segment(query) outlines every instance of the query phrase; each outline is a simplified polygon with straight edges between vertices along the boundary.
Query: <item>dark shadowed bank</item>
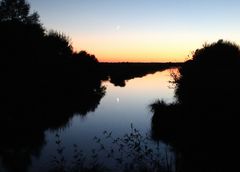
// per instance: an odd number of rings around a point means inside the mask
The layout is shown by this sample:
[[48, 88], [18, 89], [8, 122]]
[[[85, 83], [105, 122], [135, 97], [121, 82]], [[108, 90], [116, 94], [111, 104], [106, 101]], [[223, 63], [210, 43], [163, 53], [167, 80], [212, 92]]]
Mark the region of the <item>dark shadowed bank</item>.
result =
[[239, 106], [240, 86], [240, 50], [238, 45], [227, 41], [219, 40], [218, 42], [210, 44], [205, 44], [202, 48], [195, 51], [192, 59], [185, 62], [179, 69], [179, 74], [174, 76], [176, 86], [175, 95], [178, 101], [171, 104], [167, 104], [162, 101], [158, 101], [150, 106], [154, 114], [152, 118], [152, 137], [156, 140], [160, 139], [173, 145], [178, 153], [177, 159], [178, 171], [235, 171], [240, 168], [237, 163], [238, 159], [235, 155], [238, 147], [238, 139], [239, 123], [238, 116], [240, 112]]

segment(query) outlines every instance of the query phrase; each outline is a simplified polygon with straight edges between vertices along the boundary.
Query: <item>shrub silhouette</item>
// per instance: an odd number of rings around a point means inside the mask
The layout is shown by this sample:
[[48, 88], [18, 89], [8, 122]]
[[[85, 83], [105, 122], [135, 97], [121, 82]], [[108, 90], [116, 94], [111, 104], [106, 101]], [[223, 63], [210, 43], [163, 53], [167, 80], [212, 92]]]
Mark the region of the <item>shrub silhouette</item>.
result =
[[92, 77], [94, 77], [94, 74], [96, 78], [96, 73], [100, 74], [99, 73], [100, 69], [100, 65], [96, 57], [95, 56], [90, 54], [85, 51], [79, 51], [81, 52], [77, 52], [73, 53], [71, 60], [72, 66], [73, 67], [74, 67], [75, 72], [82, 73], [82, 71], [85, 71], [88, 72], [84, 74], [91, 76]]
[[239, 92], [240, 84], [239, 79], [240, 70], [239, 72], [240, 62], [240, 51], [239, 47], [235, 44], [227, 41], [219, 40], [218, 42], [211, 44], [207, 44], [201, 49], [196, 50], [194, 54], [192, 60], [185, 62], [183, 66], [179, 69], [180, 76], [175, 80], [177, 85], [176, 92], [176, 96], [178, 99], [179, 103], [193, 107], [201, 107], [205, 106], [208, 111], [212, 109], [215, 111], [218, 109], [222, 111], [223, 110], [228, 112], [232, 110], [236, 110], [238, 108], [232, 108], [237, 106], [237, 100], [240, 95], [240, 90]]
[[97, 64], [98, 62], [97, 58], [93, 55], [89, 54], [85, 51], [81, 51], [77, 53], [74, 53], [73, 59], [74, 57], [74, 59], [77, 63], [86, 65]]
[[50, 64], [62, 64], [67, 63], [70, 58], [71, 57], [73, 52], [72, 47], [70, 40], [70, 38], [65, 35], [65, 34], [54, 31], [50, 31], [45, 35], [44, 40], [44, 55], [42, 58], [46, 57], [45, 58], [43, 62], [43, 63]]
[[174, 75], [176, 86], [175, 95], [178, 101], [173, 104], [167, 104], [162, 101], [158, 101], [151, 105], [152, 110], [155, 114], [152, 118], [152, 137], [155, 141], [161, 139], [173, 145], [181, 157], [177, 160], [180, 164], [179, 171], [233, 171], [233, 169], [238, 168], [234, 165], [236, 160], [233, 155], [237, 146], [237, 131], [239, 130], [237, 116], [239, 112], [240, 82], [239, 78], [240, 58], [240, 50], [238, 45], [227, 41], [220, 40], [211, 44], [205, 44], [202, 48], [195, 51], [192, 59], [185, 62], [179, 69], [179, 76]]

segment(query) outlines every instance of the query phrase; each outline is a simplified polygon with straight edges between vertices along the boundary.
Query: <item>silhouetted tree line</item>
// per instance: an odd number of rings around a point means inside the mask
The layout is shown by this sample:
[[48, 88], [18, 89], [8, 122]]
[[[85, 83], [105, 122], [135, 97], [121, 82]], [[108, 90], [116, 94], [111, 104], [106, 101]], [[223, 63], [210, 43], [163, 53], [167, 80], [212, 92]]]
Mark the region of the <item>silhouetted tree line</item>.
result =
[[212, 171], [231, 171], [239, 169], [237, 162], [239, 158], [234, 156], [236, 147], [238, 149], [238, 139], [239, 123], [238, 116], [240, 113], [239, 105], [240, 89], [240, 50], [239, 46], [231, 42], [220, 40], [211, 44], [205, 44], [202, 48], [195, 51], [191, 60], [186, 61], [179, 69], [179, 73], [174, 75], [176, 87], [175, 94], [178, 102], [168, 104], [163, 101], [158, 101], [151, 105], [152, 110], [154, 114], [152, 118], [152, 138], [157, 141], [162, 140], [171, 144], [175, 147], [177, 154], [178, 171], [197, 171], [201, 172]]
[[48, 129], [53, 129], [65, 126], [71, 117], [76, 113], [84, 116], [90, 111], [94, 111], [105, 93], [105, 89], [101, 84], [100, 76], [98, 73], [99, 64], [95, 56], [91, 55], [84, 51], [76, 52], [73, 51], [69, 38], [63, 34], [55, 31], [47, 31], [41, 24], [37, 13], [30, 13], [30, 5], [24, 0], [2, 0], [0, 3], [0, 76], [1, 80], [0, 99], [0, 133], [1, 137], [0, 150], [0, 158], [5, 168], [10, 171], [26, 171], [31, 163], [31, 159], [33, 155], [38, 157], [45, 142], [44, 132]]
[[[98, 73], [99, 68], [99, 64], [95, 56], [91, 55], [84, 51], [74, 52], [68, 37], [61, 33], [54, 31], [46, 31], [41, 24], [37, 13], [30, 14], [30, 5], [24, 0], [2, 0], [0, 3], [0, 52], [1, 55], [0, 62], [1, 67], [0, 72], [2, 80], [2, 95], [3, 103], [8, 99], [20, 102], [28, 101], [32, 102], [33, 99], [40, 98], [47, 100], [51, 99], [59, 94], [65, 97], [70, 97], [77, 93], [79, 90], [84, 89], [94, 90], [96, 84], [99, 88], [100, 76]], [[92, 85], [92, 87], [86, 86], [84, 85]]]

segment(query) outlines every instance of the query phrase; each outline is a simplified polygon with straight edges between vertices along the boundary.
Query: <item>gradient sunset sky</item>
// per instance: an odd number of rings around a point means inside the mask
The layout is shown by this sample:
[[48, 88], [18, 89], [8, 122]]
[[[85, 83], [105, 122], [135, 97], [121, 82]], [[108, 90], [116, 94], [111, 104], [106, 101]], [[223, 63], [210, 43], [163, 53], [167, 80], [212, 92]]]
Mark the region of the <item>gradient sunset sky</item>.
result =
[[75, 51], [85, 50], [94, 55], [101, 61], [111, 61], [118, 62], [127, 61], [132, 62], [136, 61], [145, 62], [149, 62], [184, 61], [196, 49], [201, 47], [205, 42], [210, 43], [222, 39], [232, 41], [238, 44], [240, 43], [240, 0], [28, 0], [33, 11], [38, 11], [41, 21], [46, 29], [53, 29], [64, 33], [71, 38], [71, 40]]

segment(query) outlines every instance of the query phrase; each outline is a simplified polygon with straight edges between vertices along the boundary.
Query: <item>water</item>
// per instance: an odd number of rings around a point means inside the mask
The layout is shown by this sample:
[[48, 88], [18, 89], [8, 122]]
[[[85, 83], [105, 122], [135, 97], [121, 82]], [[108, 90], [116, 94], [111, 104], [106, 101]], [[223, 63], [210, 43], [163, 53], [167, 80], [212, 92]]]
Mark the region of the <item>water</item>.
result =
[[[126, 82], [126, 87], [117, 87], [108, 81], [102, 82], [102, 85], [106, 87], [106, 95], [100, 100], [99, 104], [95, 110], [84, 115], [76, 114], [70, 119], [64, 127], [55, 130], [51, 129], [45, 131], [45, 135], [44, 144], [40, 152], [37, 156], [32, 156], [32, 164], [29, 168], [29, 171], [46, 171], [51, 165], [52, 155], [56, 155], [56, 132], [60, 135], [64, 148], [65, 146], [64, 154], [66, 158], [71, 157], [73, 150], [73, 144], [77, 144], [79, 148], [89, 153], [91, 149], [97, 147], [93, 140], [94, 136], [101, 136], [104, 130], [111, 132], [114, 137], [121, 136], [129, 132], [131, 124], [142, 133], [150, 133], [151, 127], [151, 120], [152, 114], [149, 108], [149, 104], [153, 103], [157, 99], [162, 99], [168, 102], [174, 102], [174, 90], [169, 82], [171, 80], [170, 73], [171, 70], [166, 70], [147, 75], [141, 78], [135, 78]], [[160, 147], [163, 149], [167, 146], [161, 143]]]

